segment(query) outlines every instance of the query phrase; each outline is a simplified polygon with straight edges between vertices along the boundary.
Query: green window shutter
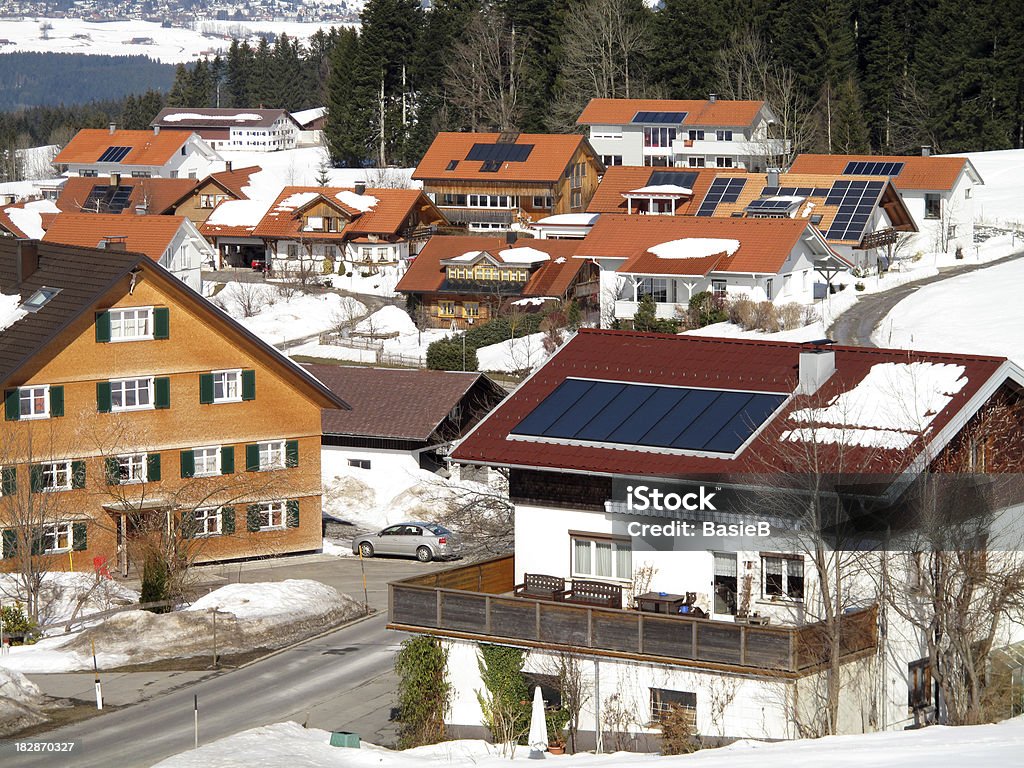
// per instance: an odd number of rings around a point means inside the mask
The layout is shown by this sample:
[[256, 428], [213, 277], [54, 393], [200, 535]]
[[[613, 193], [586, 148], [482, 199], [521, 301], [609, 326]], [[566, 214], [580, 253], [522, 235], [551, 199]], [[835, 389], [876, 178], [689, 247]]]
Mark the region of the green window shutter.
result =
[[72, 549], [75, 551], [85, 551], [87, 548], [87, 525], [83, 522], [77, 522], [72, 524]]
[[39, 464], [30, 466], [30, 488], [32, 493], [40, 492], [43, 487], [43, 465]]
[[299, 527], [299, 502], [296, 500], [290, 500], [286, 502], [286, 526], [289, 528], [295, 528]]
[[4, 395], [5, 407], [5, 420], [20, 420], [20, 401], [19, 390], [15, 388], [6, 390]]
[[96, 386], [97, 396], [97, 411], [101, 413], [111, 413], [111, 386], [109, 381], [105, 382], [97, 382]]
[[2, 532], [2, 555], [4, 558], [13, 557], [17, 551], [17, 532], [12, 529], [4, 529]]
[[16, 467], [3, 467], [0, 471], [0, 495], [12, 495], [17, 491], [16, 472]]
[[199, 398], [201, 404], [210, 404], [214, 402], [214, 391], [213, 374], [208, 373], [206, 374], [200, 374], [199, 381]]
[[246, 471], [249, 472], [259, 471], [259, 448], [258, 444], [248, 444], [245, 446], [246, 460]]
[[147, 472], [147, 481], [152, 482], [160, 481], [161, 477], [161, 454], [157, 453], [149, 453], [146, 458]]
[[185, 539], [194, 537], [196, 529], [195, 510], [184, 510], [181, 514], [181, 537]]
[[231, 506], [226, 506], [221, 509], [221, 531], [222, 535], [231, 535], [235, 533], [235, 508]]
[[165, 307], [155, 307], [153, 313], [154, 339], [169, 339], [169, 308]]
[[183, 478], [190, 478], [194, 476], [195, 467], [194, 456], [194, 452], [191, 450], [185, 450], [180, 452], [180, 476]]
[[299, 456], [297, 440], [288, 440], [285, 445], [285, 466], [290, 468], [298, 466], [298, 460]]
[[156, 409], [166, 409], [170, 408], [170, 381], [169, 377], [158, 377], [154, 379], [154, 404]]
[[106, 480], [108, 485], [116, 485], [120, 484], [119, 462], [116, 458], [110, 457], [105, 459], [105, 464]]
[[256, 383], [255, 370], [243, 370], [241, 373], [242, 397], [243, 401], [254, 400], [256, 396]]
[[64, 387], [61, 385], [50, 387], [50, 417], [60, 417], [64, 416]]
[[225, 446], [221, 448], [221, 475], [227, 475], [235, 473], [234, 454], [234, 446]]
[[259, 505], [254, 504], [247, 507], [247, 530], [251, 532], [257, 532], [260, 528], [260, 509]]
[[98, 343], [110, 342], [111, 338], [111, 328], [110, 313], [106, 311], [96, 313], [95, 330], [95, 336]]
[[84, 461], [72, 461], [72, 489], [81, 489], [85, 487], [86, 475], [86, 466]]

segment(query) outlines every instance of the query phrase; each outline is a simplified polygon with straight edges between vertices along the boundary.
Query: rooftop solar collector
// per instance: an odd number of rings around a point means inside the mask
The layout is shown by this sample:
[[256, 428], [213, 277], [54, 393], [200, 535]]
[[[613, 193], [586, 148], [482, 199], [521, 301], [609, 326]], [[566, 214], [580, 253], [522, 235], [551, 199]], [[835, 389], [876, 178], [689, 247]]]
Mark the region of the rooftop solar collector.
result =
[[504, 143], [500, 144], [474, 143], [465, 159], [473, 161], [494, 161], [500, 164], [506, 162], [523, 162], [527, 160], [535, 145], [529, 144], [512, 144]]

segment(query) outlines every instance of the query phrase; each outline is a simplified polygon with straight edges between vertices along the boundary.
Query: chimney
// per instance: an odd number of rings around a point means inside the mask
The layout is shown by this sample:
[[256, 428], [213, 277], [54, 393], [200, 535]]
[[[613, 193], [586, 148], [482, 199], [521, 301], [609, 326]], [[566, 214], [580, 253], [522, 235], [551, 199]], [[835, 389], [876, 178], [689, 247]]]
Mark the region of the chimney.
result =
[[114, 236], [105, 236], [101, 242], [99, 247], [107, 250], [118, 251], [127, 251], [126, 235], [116, 235]]
[[505, 236], [506, 244], [509, 245], [514, 245], [517, 241], [518, 234], [514, 231], [508, 231]]
[[153, 131], [154, 135], [158, 135], [160, 131], [160, 126], [158, 125], [154, 125], [153, 127]]
[[148, 215], [149, 211], [148, 204], [148, 200], [144, 198], [135, 208], [136, 215], [141, 215], [143, 216]]
[[708, 99], [709, 103], [713, 104], [716, 103], [717, 99], [717, 93], [709, 93]]
[[921, 157], [930, 157], [932, 152], [932, 145], [921, 145]]
[[776, 169], [769, 169], [767, 173], [767, 187], [779, 187], [779, 171]]
[[116, 187], [120, 186], [120, 182], [121, 178], [120, 173], [116, 173], [112, 172], [109, 176], [109, 186], [116, 188]]
[[356, 181], [354, 185], [354, 190], [357, 195], [363, 195], [366, 190], [366, 185], [364, 181]]
[[111, 135], [114, 134], [117, 129], [117, 124], [114, 122], [110, 122], [109, 125], [109, 132]]
[[225, 172], [231, 172], [232, 170], [232, 161], [228, 160], [226, 161], [225, 162]]
[[17, 241], [17, 250], [16, 275], [19, 286], [38, 269], [39, 263], [38, 246], [39, 240], [20, 238]]
[[835, 351], [822, 345], [831, 344], [831, 340], [823, 340], [809, 343], [814, 346], [799, 353], [799, 383], [797, 394], [804, 395], [814, 394], [835, 372]]

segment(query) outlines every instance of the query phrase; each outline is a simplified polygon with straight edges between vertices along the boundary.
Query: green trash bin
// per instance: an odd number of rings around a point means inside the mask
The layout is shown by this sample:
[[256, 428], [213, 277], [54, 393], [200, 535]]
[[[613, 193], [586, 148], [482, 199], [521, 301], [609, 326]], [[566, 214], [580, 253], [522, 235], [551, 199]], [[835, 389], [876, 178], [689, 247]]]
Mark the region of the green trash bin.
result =
[[349, 732], [332, 732], [330, 742], [331, 746], [337, 747], [360, 748], [360, 738], [358, 734]]

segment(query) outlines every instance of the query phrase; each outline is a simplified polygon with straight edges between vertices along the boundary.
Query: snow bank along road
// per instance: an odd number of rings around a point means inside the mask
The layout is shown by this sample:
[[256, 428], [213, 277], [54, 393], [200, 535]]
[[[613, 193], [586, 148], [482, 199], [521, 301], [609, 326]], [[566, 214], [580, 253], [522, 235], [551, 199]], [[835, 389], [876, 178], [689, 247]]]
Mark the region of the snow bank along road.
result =
[[[387, 616], [380, 615], [340, 629], [253, 664], [130, 707], [32, 737], [31, 741], [76, 742], [71, 753], [15, 753], [11, 741], [0, 744], [0, 765], [81, 768], [132, 768], [150, 765], [166, 757], [193, 748], [193, 695], [198, 695], [200, 745], [258, 725], [291, 720], [330, 730], [360, 731], [360, 725], [381, 721], [380, 712], [393, 706], [393, 655], [404, 635], [385, 629]], [[360, 732], [362, 737], [377, 742], [376, 733]]]

